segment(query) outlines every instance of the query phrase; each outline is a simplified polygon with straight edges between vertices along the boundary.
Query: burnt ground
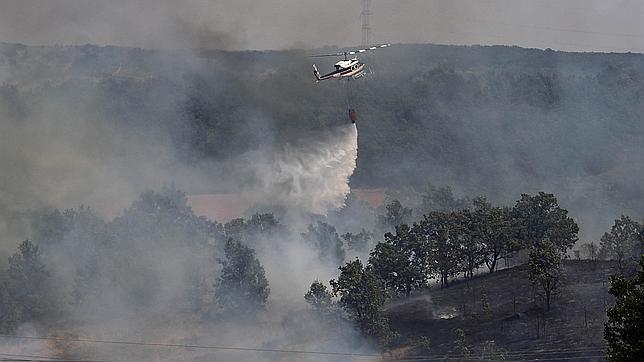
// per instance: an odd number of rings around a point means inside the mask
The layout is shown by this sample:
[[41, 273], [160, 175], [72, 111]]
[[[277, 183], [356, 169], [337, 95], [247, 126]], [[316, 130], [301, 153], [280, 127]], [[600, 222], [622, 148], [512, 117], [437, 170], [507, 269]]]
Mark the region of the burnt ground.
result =
[[[433, 287], [410, 298], [392, 303], [385, 309], [394, 327], [400, 334], [401, 346], [393, 354], [409, 356], [420, 355], [426, 356], [423, 360], [441, 360], [447, 357], [462, 359], [462, 351], [457, 346], [455, 330], [459, 328], [465, 332], [464, 343], [472, 358], [492, 360], [582, 360], [586, 361], [605, 360], [605, 342], [603, 338], [603, 326], [606, 316], [605, 310], [614, 302], [608, 291], [608, 276], [615, 271], [611, 262], [598, 261], [594, 269], [592, 261], [580, 260], [567, 260], [565, 264], [565, 282], [552, 302], [550, 311], [546, 311], [538, 289], [534, 288], [528, 279], [527, 264], [497, 271], [492, 274], [483, 273], [469, 281], [458, 280], [446, 288]], [[419, 346], [417, 342], [421, 337], [428, 337], [430, 344], [429, 349]]]

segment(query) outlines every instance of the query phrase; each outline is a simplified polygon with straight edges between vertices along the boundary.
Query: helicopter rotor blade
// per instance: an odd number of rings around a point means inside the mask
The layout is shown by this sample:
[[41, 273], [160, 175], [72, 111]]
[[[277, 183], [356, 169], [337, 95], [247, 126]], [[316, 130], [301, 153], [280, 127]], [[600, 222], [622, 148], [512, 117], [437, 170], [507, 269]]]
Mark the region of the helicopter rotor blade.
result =
[[359, 53], [363, 53], [369, 51], [371, 51], [387, 47], [391, 46], [391, 44], [387, 43], [388, 44], [384, 44], [376, 46], [372, 46], [368, 48], [360, 49], [348, 52], [347, 54], [351, 54], [351, 55]]
[[340, 53], [323, 54], [311, 55], [307, 57], [332, 57], [343, 56], [349, 53], [343, 52], [338, 52]]
[[385, 44], [374, 46], [367, 48], [342, 52], [327, 54], [323, 54], [311, 55], [308, 57], [334, 57], [350, 55], [354, 55], [356, 54], [379, 49], [391, 46], [391, 45], [392, 44], [389, 43]]

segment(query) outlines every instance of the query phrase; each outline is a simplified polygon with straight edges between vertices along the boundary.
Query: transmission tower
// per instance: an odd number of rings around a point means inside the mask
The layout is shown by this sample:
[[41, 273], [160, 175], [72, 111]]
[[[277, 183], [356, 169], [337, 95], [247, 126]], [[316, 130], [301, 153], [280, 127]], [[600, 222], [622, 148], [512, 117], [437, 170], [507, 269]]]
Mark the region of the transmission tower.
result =
[[371, 32], [370, 28], [369, 19], [371, 14], [370, 7], [371, 0], [362, 0], [363, 8], [361, 13], [362, 27], [362, 46], [365, 47], [371, 45]]

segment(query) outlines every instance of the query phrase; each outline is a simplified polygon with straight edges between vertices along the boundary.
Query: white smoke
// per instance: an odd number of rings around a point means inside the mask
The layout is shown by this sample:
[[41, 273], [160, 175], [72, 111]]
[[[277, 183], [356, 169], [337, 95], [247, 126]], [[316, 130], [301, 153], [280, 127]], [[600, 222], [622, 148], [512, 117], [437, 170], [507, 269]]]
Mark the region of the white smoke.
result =
[[355, 125], [350, 125], [327, 130], [314, 137], [309, 137], [307, 143], [293, 144], [285, 144], [272, 154], [269, 159], [251, 166], [254, 174], [259, 182], [247, 190], [243, 196], [256, 203], [280, 206], [284, 206], [306, 212], [325, 215], [330, 210], [342, 207], [350, 190], [349, 179], [356, 167], [357, 153], [357, 129]]

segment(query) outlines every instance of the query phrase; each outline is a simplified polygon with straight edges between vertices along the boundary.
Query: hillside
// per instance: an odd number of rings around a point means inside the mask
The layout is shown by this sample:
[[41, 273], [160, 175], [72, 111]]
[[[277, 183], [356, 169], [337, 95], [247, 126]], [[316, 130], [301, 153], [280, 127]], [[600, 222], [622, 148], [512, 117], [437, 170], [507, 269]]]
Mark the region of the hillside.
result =
[[[526, 264], [504, 269], [491, 275], [483, 274], [468, 283], [461, 282], [444, 289], [435, 288], [406, 300], [392, 303], [385, 311], [406, 340], [414, 341], [423, 336], [428, 337], [431, 345], [430, 350], [420, 350], [408, 346], [397, 351], [401, 354], [418, 354], [430, 356], [439, 360], [447, 356], [460, 356], [455, 350], [455, 329], [462, 328], [465, 333], [465, 341], [474, 357], [485, 355], [491, 360], [499, 359], [499, 354], [505, 354], [507, 360], [556, 360], [565, 359], [599, 361], [605, 360], [605, 342], [603, 338], [603, 324], [605, 320], [605, 308], [613, 303], [612, 296], [608, 295], [607, 276], [613, 272], [611, 262], [598, 262], [594, 272], [590, 261], [569, 260], [565, 264], [565, 283], [551, 310], [544, 313], [540, 299], [536, 296], [529, 280]], [[489, 307], [486, 312], [483, 307], [486, 299]]]
[[[365, 60], [374, 74], [354, 83], [355, 107], [360, 114], [358, 165], [350, 182], [353, 188], [398, 188], [406, 185], [421, 190], [429, 183], [453, 186], [457, 191], [468, 195], [485, 194], [497, 202], [512, 202], [521, 192], [548, 191], [558, 195], [563, 205], [578, 216], [585, 238], [596, 238], [619, 213], [643, 214], [644, 210], [644, 186], [637, 181], [644, 171], [644, 125], [640, 119], [644, 103], [644, 55], [632, 54], [571, 53], [500, 46], [397, 45]], [[197, 50], [157, 51], [131, 48], [84, 46], [32, 47], [14, 44], [0, 44], [0, 116], [6, 124], [19, 124], [38, 129], [43, 124], [74, 128], [77, 132], [64, 134], [81, 140], [84, 155], [78, 164], [111, 163], [132, 186], [118, 193], [134, 195], [154, 182], [175, 183], [190, 193], [237, 193], [241, 186], [259, 182], [238, 166], [291, 142], [310, 143], [319, 131], [346, 122], [346, 104], [344, 86], [335, 82], [314, 83], [307, 55], [330, 49], [232, 52]], [[94, 135], [114, 134], [114, 142], [93, 142]], [[101, 171], [90, 170], [75, 178], [91, 176], [102, 182]], [[202, 182], [186, 175], [186, 167], [198, 169]], [[322, 69], [330, 68], [331, 60], [317, 65]], [[62, 200], [71, 204], [84, 202], [74, 198]], [[114, 198], [110, 194], [97, 202], [106, 202]], [[12, 194], [29, 193], [23, 190], [8, 190]], [[162, 178], [154, 167], [163, 167]]]

